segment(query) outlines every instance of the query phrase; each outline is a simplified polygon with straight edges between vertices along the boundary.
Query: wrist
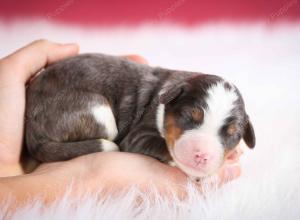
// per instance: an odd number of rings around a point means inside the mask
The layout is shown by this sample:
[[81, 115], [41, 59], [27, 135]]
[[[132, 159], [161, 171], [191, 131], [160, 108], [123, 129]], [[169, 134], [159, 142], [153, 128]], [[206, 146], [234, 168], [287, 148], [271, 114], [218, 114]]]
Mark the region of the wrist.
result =
[[34, 201], [39, 201], [43, 205], [48, 205], [58, 199], [63, 197], [66, 188], [68, 184], [60, 179], [55, 178], [46, 174], [30, 174], [28, 175], [23, 175], [19, 176], [11, 177], [0, 178], [0, 203], [10, 201], [7, 206], [9, 211], [13, 211]]

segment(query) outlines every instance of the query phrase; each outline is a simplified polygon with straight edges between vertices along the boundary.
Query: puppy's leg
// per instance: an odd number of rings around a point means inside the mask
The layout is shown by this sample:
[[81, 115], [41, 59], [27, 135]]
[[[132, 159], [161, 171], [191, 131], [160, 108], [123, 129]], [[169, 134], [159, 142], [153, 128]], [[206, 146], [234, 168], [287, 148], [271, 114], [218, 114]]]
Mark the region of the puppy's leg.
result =
[[67, 160], [76, 157], [91, 153], [100, 152], [115, 151], [119, 151], [119, 147], [115, 143], [105, 139], [93, 139], [95, 140], [90, 140], [74, 142], [50, 142], [42, 144], [38, 147], [35, 153], [34, 157], [41, 162], [45, 162], [60, 161]]
[[106, 98], [98, 94], [79, 91], [71, 91], [66, 94], [61, 94], [57, 97], [55, 97], [53, 102], [48, 101], [38, 103], [36, 108], [40, 111], [33, 109], [31, 117], [28, 118], [27, 125], [26, 140], [28, 151], [34, 158], [42, 162], [66, 160], [82, 155], [96, 152], [118, 150], [117, 146], [113, 141], [118, 133], [116, 122], [111, 108]]
[[120, 146], [124, 145], [124, 151], [126, 151], [136, 153], [140, 153], [149, 156], [153, 157], [164, 163], [167, 163], [172, 160], [172, 159], [166, 145], [165, 139], [160, 136], [158, 132], [155, 128], [147, 127], [136, 127], [134, 131], [133, 131], [125, 138], [123, 143], [120, 144]]

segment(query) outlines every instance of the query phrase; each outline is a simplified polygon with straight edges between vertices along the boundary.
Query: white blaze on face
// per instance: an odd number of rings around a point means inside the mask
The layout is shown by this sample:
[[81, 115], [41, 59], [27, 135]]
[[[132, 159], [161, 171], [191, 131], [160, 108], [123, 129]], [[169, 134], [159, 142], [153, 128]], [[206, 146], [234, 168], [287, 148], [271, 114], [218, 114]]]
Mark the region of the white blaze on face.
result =
[[234, 103], [238, 98], [238, 97], [234, 90], [225, 88], [224, 82], [219, 82], [208, 89], [205, 101], [207, 107], [204, 111], [204, 119], [202, 124], [198, 128], [184, 132], [181, 136], [175, 143], [172, 155], [175, 161], [180, 168], [188, 174], [194, 176], [203, 176], [211, 174], [217, 170], [222, 165], [224, 154], [224, 149], [222, 145], [220, 137], [218, 133], [220, 129], [224, 124], [226, 118], [230, 116], [231, 112], [234, 107]]
[[161, 104], [159, 104], [157, 108], [156, 115], [156, 125], [159, 132], [162, 137], [164, 137], [164, 132], [163, 125], [164, 119], [165, 105]]
[[[225, 124], [225, 119], [231, 115], [231, 112], [234, 107], [235, 100], [237, 102], [238, 97], [234, 90], [234, 89], [226, 89], [223, 82], [219, 82], [211, 87], [208, 91], [208, 95], [205, 101], [207, 104], [207, 109], [204, 109], [204, 119], [203, 123], [198, 130], [201, 134], [205, 134], [213, 136], [217, 139], [221, 138], [218, 136], [219, 129]], [[218, 141], [221, 142], [221, 140]]]

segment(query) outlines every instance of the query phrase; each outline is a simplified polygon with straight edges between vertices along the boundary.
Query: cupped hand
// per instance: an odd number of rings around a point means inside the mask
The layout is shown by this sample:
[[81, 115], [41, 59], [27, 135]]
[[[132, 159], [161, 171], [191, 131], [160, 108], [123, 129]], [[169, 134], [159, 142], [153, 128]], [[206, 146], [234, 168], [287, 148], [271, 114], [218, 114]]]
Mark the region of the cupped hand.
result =
[[[76, 196], [85, 195], [87, 193], [102, 192], [101, 196], [110, 195], [108, 196], [116, 195], [133, 186], [143, 191], [149, 192], [154, 187], [160, 193], [165, 196], [171, 195], [175, 195], [182, 199], [186, 198], [186, 188], [189, 178], [180, 169], [162, 163], [153, 158], [139, 154], [120, 152], [102, 152], [100, 153], [95, 153], [79, 157], [68, 161], [62, 162], [43, 164], [36, 169], [31, 175], [38, 179], [34, 182], [35, 184], [42, 180], [55, 186], [55, 193], [53, 193], [46, 198], [46, 202], [50, 202], [63, 195], [71, 183], [73, 187], [72, 195]], [[223, 166], [216, 175], [219, 178], [213, 178], [217, 182], [207, 182], [205, 183], [212, 183], [213, 189], [217, 185], [219, 186], [238, 177], [241, 173], [238, 156], [235, 160], [226, 160]], [[202, 192], [202, 182], [193, 184], [197, 188]], [[41, 191], [39, 186], [44, 184], [38, 184], [35, 189]], [[237, 147], [237, 155], [242, 152]]]
[[50, 42], [46, 40], [38, 40], [18, 50], [12, 54], [0, 60], [0, 132], [0, 176], [14, 175], [23, 173], [19, 161], [22, 147], [24, 124], [25, 102], [25, 83], [35, 74], [47, 65], [57, 61], [78, 54], [78, 46], [75, 44], [59, 44]]
[[[53, 163], [43, 164], [31, 174], [27, 175], [25, 179], [28, 180], [31, 186], [45, 181], [50, 185], [59, 186], [63, 189], [67, 182], [76, 180], [78, 187], [78, 191], [85, 191], [87, 188], [92, 190], [100, 187], [111, 186], [115, 189], [139, 183], [144, 186], [151, 182], [159, 186], [173, 185], [176, 191], [179, 185], [187, 180], [186, 175], [177, 168], [171, 167], [161, 163], [154, 159], [143, 155], [119, 152], [112, 152], [108, 153], [97, 153], [83, 156], [69, 161]], [[75, 44], [60, 44], [54, 43], [44, 40], [40, 40], [34, 42], [10, 55], [0, 60], [0, 128], [1, 132], [0, 137], [0, 176], [14, 176], [22, 174], [20, 163], [20, 156], [22, 147], [24, 124], [25, 100], [25, 85], [34, 75], [47, 65], [57, 61], [78, 54], [78, 46]], [[240, 166], [238, 160], [234, 161], [226, 160], [218, 175], [222, 183], [237, 178], [240, 174]], [[136, 55], [123, 56], [138, 63], [147, 63], [145, 59]], [[30, 189], [42, 189], [37, 186]], [[59, 188], [55, 187], [54, 191]]]

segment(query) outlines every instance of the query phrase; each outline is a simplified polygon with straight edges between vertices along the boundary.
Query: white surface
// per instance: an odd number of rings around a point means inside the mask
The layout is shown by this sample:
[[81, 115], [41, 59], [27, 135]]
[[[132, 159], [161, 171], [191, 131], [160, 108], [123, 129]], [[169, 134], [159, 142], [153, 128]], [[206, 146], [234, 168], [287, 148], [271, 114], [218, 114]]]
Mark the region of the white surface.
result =
[[170, 203], [157, 199], [153, 206], [146, 202], [144, 206], [132, 211], [134, 190], [127, 196], [113, 201], [109, 200], [98, 204], [94, 202], [92, 197], [88, 197], [87, 202], [80, 202], [80, 208], [75, 211], [70, 210], [71, 204], [65, 199], [51, 209], [42, 213], [37, 205], [32, 208], [21, 210], [16, 214], [15, 219], [65, 219], [69, 218], [76, 219], [143, 219], [147, 218], [154, 219], [185, 219], [300, 219], [300, 213], [300, 85], [300, 24], [284, 25], [268, 28], [262, 24], [242, 25], [233, 25], [219, 24], [189, 29], [168, 26], [156, 27], [146, 26], [138, 28], [98, 29], [82, 29], [38, 22], [29, 22], [4, 24], [0, 20], [0, 57], [37, 38], [45, 38], [62, 42], [79, 42], [82, 52], [99, 52], [115, 54], [137, 53], [146, 57], [152, 65], [158, 65], [171, 68], [200, 71], [220, 75], [236, 84], [244, 96], [248, 112], [255, 128], [257, 139], [257, 145], [254, 151], [246, 151], [242, 158], [243, 172], [242, 177], [219, 190], [208, 195], [205, 200], [191, 190], [191, 198], [184, 203], [177, 203], [175, 199]]

